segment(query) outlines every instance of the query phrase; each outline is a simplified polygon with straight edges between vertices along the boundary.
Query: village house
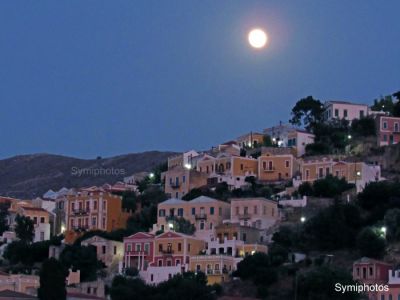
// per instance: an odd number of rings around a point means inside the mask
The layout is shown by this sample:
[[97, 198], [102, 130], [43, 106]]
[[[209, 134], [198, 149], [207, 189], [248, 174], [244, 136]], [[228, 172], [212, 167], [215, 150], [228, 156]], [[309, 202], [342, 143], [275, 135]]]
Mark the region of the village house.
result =
[[135, 268], [140, 271], [147, 270], [147, 267], [153, 262], [154, 258], [154, 243], [155, 235], [150, 233], [143, 232], [139, 232], [124, 238], [124, 251], [123, 268]]
[[358, 192], [362, 191], [367, 183], [381, 180], [381, 173], [380, 166], [376, 165], [367, 164], [364, 162], [339, 160], [339, 159], [329, 156], [322, 156], [318, 157], [309, 157], [300, 161], [300, 174], [301, 182], [314, 182], [315, 180], [322, 179], [329, 175], [335, 176], [339, 178], [344, 178], [349, 183], [354, 183]]
[[255, 132], [251, 132], [241, 136], [236, 139], [237, 144], [242, 148], [256, 148], [262, 145], [263, 145], [265, 135], [261, 133]]
[[327, 101], [324, 105], [324, 109], [323, 116], [325, 122], [329, 122], [333, 120], [337, 120], [344, 119], [350, 122], [356, 119], [360, 119], [366, 117], [369, 113], [369, 109], [368, 105], [364, 104], [360, 104], [343, 101]]
[[220, 255], [197, 255], [190, 258], [189, 270], [193, 272], [203, 272], [207, 277], [207, 282], [210, 286], [215, 283], [220, 283], [228, 281], [232, 272], [236, 270], [237, 264], [243, 258], [235, 258], [234, 256]]
[[96, 235], [82, 241], [81, 240], [81, 245], [86, 246], [93, 246], [96, 248], [97, 258], [104, 263], [105, 266], [111, 271], [117, 271], [120, 263], [122, 261], [124, 254], [123, 242], [111, 240]]
[[205, 242], [200, 239], [180, 233], [171, 231], [168, 231], [155, 237], [154, 242], [154, 258], [152, 263], [147, 269], [140, 272], [140, 276], [149, 284], [157, 284], [171, 278], [175, 275], [188, 270], [190, 259], [190, 257], [198, 254], [205, 249]]
[[166, 230], [171, 226], [173, 226], [173, 218], [180, 217], [185, 219], [195, 225], [196, 230], [195, 235], [198, 237], [208, 237], [213, 231], [215, 226], [222, 224], [223, 220], [229, 219], [230, 215], [230, 204], [226, 202], [221, 201], [205, 196], [201, 196], [189, 201], [185, 201], [173, 198], [163, 202], [158, 205], [157, 227], [162, 230]]
[[127, 219], [131, 216], [131, 212], [125, 211], [122, 207], [122, 197], [110, 193], [101, 188], [95, 187], [79, 189], [76, 193], [68, 194], [65, 204], [66, 220], [66, 242], [69, 243], [73, 242], [80, 232], [90, 230], [97, 230], [110, 231], [118, 229], [125, 228]]
[[278, 204], [276, 201], [270, 200], [263, 198], [231, 198], [231, 216], [230, 223], [238, 223], [243, 226], [248, 226], [256, 228], [261, 230], [260, 242], [264, 242], [267, 241], [268, 235], [268, 229], [275, 225], [280, 219]]
[[261, 156], [258, 157], [258, 180], [262, 182], [288, 181], [293, 178], [297, 168], [297, 161], [294, 155], [293, 149], [289, 148], [263, 147], [261, 151]]
[[24, 293], [30, 295], [37, 296], [37, 289], [39, 288], [40, 284], [39, 276], [35, 275], [17, 274], [11, 274], [0, 272], [0, 291], [10, 290], [15, 292]]
[[296, 130], [290, 131], [287, 136], [288, 141], [286, 146], [289, 147], [294, 148], [296, 151], [296, 157], [300, 157], [304, 155], [306, 152], [306, 145], [314, 143], [315, 137], [315, 135], [306, 131], [297, 129]]
[[384, 146], [396, 144], [400, 142], [400, 117], [392, 117], [382, 114], [378, 114], [380, 115], [376, 115], [375, 119], [377, 134], [376, 133], [377, 139], [377, 146]]
[[8, 211], [8, 224], [13, 231], [17, 222], [15, 220], [17, 215], [23, 216], [27, 217], [33, 221], [34, 225], [34, 235], [33, 242], [48, 240], [50, 239], [50, 231], [51, 229], [49, 212], [42, 208], [36, 207], [33, 206], [32, 201], [13, 201]]
[[170, 169], [162, 174], [165, 178], [165, 187], [164, 189], [165, 193], [171, 197], [179, 198], [179, 199], [186, 195], [190, 190], [204, 186], [206, 186], [208, 177], [206, 174], [197, 171], [197, 170], [185, 167], [177, 166], [171, 169]]

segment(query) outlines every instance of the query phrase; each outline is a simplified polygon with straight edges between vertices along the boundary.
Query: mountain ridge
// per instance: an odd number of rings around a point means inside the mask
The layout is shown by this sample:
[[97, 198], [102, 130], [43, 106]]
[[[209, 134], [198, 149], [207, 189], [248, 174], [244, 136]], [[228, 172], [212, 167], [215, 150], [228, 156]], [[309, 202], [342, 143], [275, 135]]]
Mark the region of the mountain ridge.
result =
[[102, 184], [107, 183], [111, 184], [121, 180], [125, 177], [137, 172], [146, 171], [150, 171], [155, 167], [167, 161], [168, 156], [176, 154], [176, 152], [164, 151], [147, 151], [143, 152], [123, 154], [105, 158], [98, 157], [97, 159], [84, 159], [56, 154], [43, 153], [39, 153], [18, 155], [3, 159], [0, 159], [0, 195], [5, 196], [26, 199], [42, 196], [49, 189], [57, 190], [63, 187], [82, 187]]

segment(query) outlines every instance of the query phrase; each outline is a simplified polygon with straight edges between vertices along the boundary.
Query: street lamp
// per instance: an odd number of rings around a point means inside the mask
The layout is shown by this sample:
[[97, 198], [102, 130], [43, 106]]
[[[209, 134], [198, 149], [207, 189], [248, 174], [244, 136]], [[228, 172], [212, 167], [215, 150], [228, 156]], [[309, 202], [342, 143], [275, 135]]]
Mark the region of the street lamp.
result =
[[175, 226], [171, 223], [168, 223], [169, 230], [170, 228], [172, 230], [174, 227]]
[[185, 168], [189, 170], [190, 170], [192, 166], [190, 165], [192, 164], [187, 163], [186, 165], [185, 163]]
[[382, 226], [381, 229], [380, 229], [383, 236], [386, 237], [386, 232], [387, 230], [385, 226]]
[[300, 219], [301, 223], [303, 223], [307, 220], [306, 219], [303, 215]]
[[149, 176], [150, 179], [154, 178], [155, 174], [154, 176], [154, 173], [150, 173]]
[[349, 140], [353, 138], [351, 137], [353, 136], [349, 135], [347, 136]]

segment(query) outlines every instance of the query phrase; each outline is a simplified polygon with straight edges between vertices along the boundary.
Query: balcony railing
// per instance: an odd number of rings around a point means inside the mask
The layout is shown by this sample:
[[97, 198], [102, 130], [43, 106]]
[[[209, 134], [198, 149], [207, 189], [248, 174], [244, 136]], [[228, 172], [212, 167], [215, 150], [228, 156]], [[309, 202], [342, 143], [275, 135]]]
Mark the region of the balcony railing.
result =
[[174, 254], [174, 251], [169, 249], [165, 250], [161, 250], [160, 253], [163, 255], [169, 256]]
[[276, 171], [275, 167], [271, 167], [273, 168], [264, 168], [263, 171], [267, 173], [271, 173]]
[[73, 215], [87, 215], [89, 214], [89, 210], [87, 209], [74, 209], [72, 212]]
[[174, 182], [172, 183], [170, 183], [170, 187], [174, 189], [176, 189], [180, 187], [180, 183]]
[[140, 251], [132, 250], [131, 251], [127, 251], [127, 254], [130, 255], [136, 255], [134, 256], [139, 255], [148, 255], [149, 253], [149, 251], [145, 250]]
[[207, 215], [204, 213], [200, 213], [202, 214], [196, 214], [195, 217], [196, 220], [205, 220], [207, 219]]
[[248, 213], [240, 213], [238, 216], [239, 219], [250, 219], [251, 217], [252, 216]]

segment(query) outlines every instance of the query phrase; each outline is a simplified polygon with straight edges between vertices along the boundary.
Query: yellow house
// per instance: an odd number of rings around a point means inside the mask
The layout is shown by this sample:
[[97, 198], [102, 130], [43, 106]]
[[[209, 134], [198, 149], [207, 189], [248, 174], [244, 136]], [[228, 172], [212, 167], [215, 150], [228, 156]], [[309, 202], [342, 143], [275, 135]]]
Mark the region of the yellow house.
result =
[[170, 226], [172, 218], [177, 217], [182, 217], [196, 226], [196, 236], [206, 236], [211, 232], [213, 232], [215, 226], [222, 224], [223, 220], [229, 219], [230, 215], [230, 205], [229, 203], [204, 196], [200, 196], [190, 201], [185, 201], [173, 198], [165, 201], [158, 205], [158, 211], [157, 224], [160, 229], [166, 230]]
[[252, 148], [261, 146], [264, 142], [264, 139], [265, 135], [261, 133], [254, 132], [250, 132], [241, 136], [236, 139], [237, 144], [242, 148]]
[[189, 264], [190, 257], [198, 254], [205, 249], [205, 241], [185, 234], [171, 231], [166, 232], [161, 234], [155, 238], [154, 243], [154, 259], [151, 265], [154, 266], [161, 267], [165, 266], [169, 267], [176, 266], [180, 266], [184, 267], [185, 264]]
[[181, 198], [185, 195], [192, 189], [201, 187], [207, 185], [207, 181], [208, 177], [207, 174], [202, 173], [194, 169], [178, 166], [169, 170], [164, 173], [165, 177], [165, 193], [171, 197], [177, 198]]
[[274, 148], [270, 147], [268, 148], [263, 148], [262, 155], [258, 159], [258, 179], [261, 181], [276, 181], [291, 180], [294, 176], [295, 173], [298, 168], [297, 165], [297, 161], [293, 153], [293, 149], [287, 148]]
[[220, 255], [199, 255], [197, 256], [191, 256], [190, 261], [189, 270], [195, 272], [202, 272], [206, 274], [209, 286], [215, 283], [220, 283], [225, 282], [229, 280], [229, 276], [236, 268], [237, 264], [242, 258], [236, 258], [232, 256]]

